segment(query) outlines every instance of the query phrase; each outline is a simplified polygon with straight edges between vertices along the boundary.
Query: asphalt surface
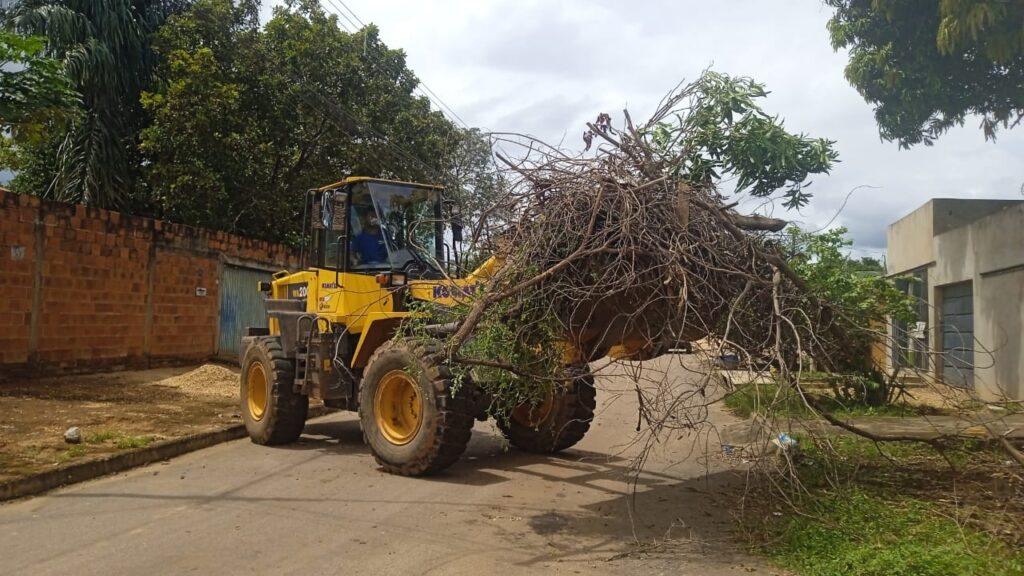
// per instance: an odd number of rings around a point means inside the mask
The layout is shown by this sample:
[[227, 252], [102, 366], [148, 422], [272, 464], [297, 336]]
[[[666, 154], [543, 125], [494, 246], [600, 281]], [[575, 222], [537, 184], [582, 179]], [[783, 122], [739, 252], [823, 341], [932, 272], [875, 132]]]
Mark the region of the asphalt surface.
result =
[[[555, 458], [509, 451], [490, 424], [477, 424], [470, 447], [460, 462], [441, 475], [428, 478], [405, 478], [381, 473], [364, 445], [355, 414], [336, 414], [310, 421], [299, 444], [271, 449], [239, 440], [161, 463], [0, 506], [0, 573], [7, 574], [402, 574], [743, 574], [772, 572], [732, 544], [730, 506], [743, 477], [716, 457], [703, 458], [704, 447], [717, 447], [715, 439], [674, 433], [648, 452], [643, 474], [629, 476], [641, 446], [633, 442], [638, 406], [632, 382], [623, 375], [598, 376], [598, 413], [590, 434], [576, 447]], [[645, 379], [664, 368], [680, 388], [691, 386], [693, 379], [675, 357], [647, 365]], [[712, 411], [712, 420], [729, 421], [724, 415]]]

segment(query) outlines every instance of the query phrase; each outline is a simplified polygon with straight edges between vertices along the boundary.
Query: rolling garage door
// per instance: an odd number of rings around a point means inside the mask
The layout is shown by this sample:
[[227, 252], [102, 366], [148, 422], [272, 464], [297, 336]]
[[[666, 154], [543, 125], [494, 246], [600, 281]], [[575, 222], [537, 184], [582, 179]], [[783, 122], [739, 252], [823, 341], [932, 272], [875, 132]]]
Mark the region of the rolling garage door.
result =
[[942, 291], [942, 322], [943, 380], [950, 385], [969, 388], [973, 387], [974, 343], [973, 289], [971, 281], [944, 287]]
[[268, 324], [262, 296], [257, 290], [258, 282], [271, 280], [271, 273], [262, 270], [224, 265], [220, 287], [220, 302], [218, 356], [229, 358], [237, 358], [241, 339], [249, 327], [267, 328]]

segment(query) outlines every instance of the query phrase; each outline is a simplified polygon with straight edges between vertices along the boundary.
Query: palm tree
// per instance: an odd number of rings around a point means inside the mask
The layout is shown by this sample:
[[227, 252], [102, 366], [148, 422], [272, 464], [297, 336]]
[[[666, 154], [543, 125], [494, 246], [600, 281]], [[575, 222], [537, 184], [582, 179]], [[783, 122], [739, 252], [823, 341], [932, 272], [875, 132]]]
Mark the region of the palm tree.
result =
[[129, 200], [136, 186], [138, 162], [136, 139], [143, 119], [139, 96], [151, 85], [154, 59], [149, 37], [171, 14], [188, 8], [192, 0], [23, 0], [12, 9], [12, 21], [19, 32], [47, 37], [47, 54], [62, 61], [73, 86], [81, 97], [81, 112], [60, 142], [52, 181], [45, 195], [59, 200], [81, 202], [107, 207], [117, 207]]

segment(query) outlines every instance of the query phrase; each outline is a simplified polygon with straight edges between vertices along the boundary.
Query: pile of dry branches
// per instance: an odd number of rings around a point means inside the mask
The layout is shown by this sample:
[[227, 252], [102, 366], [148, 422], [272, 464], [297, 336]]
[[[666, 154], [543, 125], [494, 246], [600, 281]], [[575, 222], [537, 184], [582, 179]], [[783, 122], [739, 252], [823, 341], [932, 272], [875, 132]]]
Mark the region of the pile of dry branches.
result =
[[[491, 247], [502, 263], [481, 298], [473, 304], [452, 342], [456, 353], [493, 310], [500, 310], [501, 320], [515, 327], [516, 340], [538, 347], [537, 331], [566, 338], [590, 360], [604, 356], [612, 345], [625, 342], [643, 350], [636, 359], [708, 337], [749, 359], [770, 362], [782, 368], [793, 367], [809, 349], [828, 362], [837, 361], [836, 346], [825, 346], [815, 335], [832, 330], [830, 342], [842, 340], [840, 325], [826, 305], [817, 302], [797, 275], [790, 270], [772, 236], [787, 224], [781, 220], [738, 214], [710, 182], [694, 182], [687, 177], [684, 155], [669, 146], [656, 144], [651, 134], [693, 96], [687, 87], [672, 94], [647, 123], [636, 127], [626, 111], [622, 128], [616, 129], [605, 113], [589, 125], [585, 140], [599, 142], [594, 154], [573, 156], [531, 140], [523, 157], [515, 160], [499, 153], [510, 183], [507, 195], [482, 222], [475, 235], [494, 239]], [[502, 358], [476, 359], [492, 365]], [[523, 372], [524, 366], [507, 366]]]
[[[495, 414], [544, 396], [567, 362], [592, 362], [609, 354], [613, 346], [626, 344], [627, 360], [643, 360], [706, 338], [712, 363], [728, 351], [771, 389], [758, 410], [759, 431], [749, 441], [765, 450], [782, 430], [792, 429], [773, 408], [781, 397], [795, 393], [811, 412], [838, 427], [876, 442], [922, 440], [874, 435], [819, 410], [799, 382], [811, 359], [817, 371], [860, 375], [873, 370], [870, 346], [889, 337], [876, 326], [862, 326], [842, 306], [815, 293], [789, 265], [782, 220], [741, 214], [732, 200], [718, 190], [711, 179], [695, 180], [691, 154], [683, 147], [665, 141], [665, 126], [692, 108], [694, 84], [670, 94], [649, 121], [636, 126], [626, 110], [619, 128], [604, 113], [589, 125], [584, 139], [594, 152], [572, 155], [529, 138], [508, 136], [496, 149], [508, 185], [505, 196], [486, 212], [473, 233], [480, 254], [495, 254], [500, 264], [477, 297], [459, 312], [448, 350], [454, 362], [513, 377], [490, 389]], [[684, 387], [649, 380], [638, 365], [619, 366], [633, 377], [639, 406], [637, 443], [645, 445], [642, 455], [666, 432], [713, 433], [708, 408], [733, 389], [729, 382], [722, 387], [705, 361], [698, 377]], [[566, 341], [583, 356], [567, 361], [558, 344]], [[1022, 463], [1020, 453], [1003, 437], [1001, 442], [1012, 457]], [[521, 145], [520, 154], [506, 154], [504, 148]], [[924, 440], [936, 446], [949, 439]], [[476, 378], [487, 387], [488, 378]]]

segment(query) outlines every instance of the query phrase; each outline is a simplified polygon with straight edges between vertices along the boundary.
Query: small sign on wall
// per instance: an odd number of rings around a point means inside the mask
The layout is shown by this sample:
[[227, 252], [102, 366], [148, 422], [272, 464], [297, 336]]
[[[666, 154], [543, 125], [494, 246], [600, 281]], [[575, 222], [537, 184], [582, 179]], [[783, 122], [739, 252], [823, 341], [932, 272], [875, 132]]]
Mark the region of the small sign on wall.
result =
[[16, 245], [10, 247], [11, 253], [11, 259], [14, 261], [19, 261], [24, 259], [26, 255], [26, 250], [24, 246]]
[[910, 337], [918, 339], [924, 339], [926, 336], [926, 332], [927, 326], [926, 322], [918, 321], [910, 331]]
[[198, 297], [203, 297], [207, 296], [207, 289], [204, 287], [196, 287], [195, 290], [195, 295]]

